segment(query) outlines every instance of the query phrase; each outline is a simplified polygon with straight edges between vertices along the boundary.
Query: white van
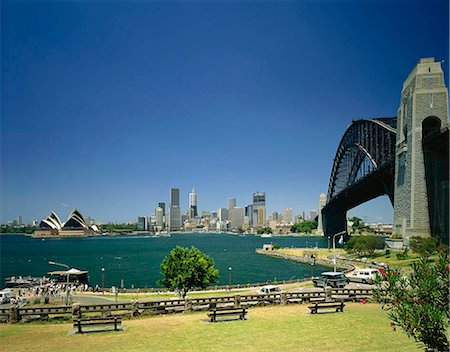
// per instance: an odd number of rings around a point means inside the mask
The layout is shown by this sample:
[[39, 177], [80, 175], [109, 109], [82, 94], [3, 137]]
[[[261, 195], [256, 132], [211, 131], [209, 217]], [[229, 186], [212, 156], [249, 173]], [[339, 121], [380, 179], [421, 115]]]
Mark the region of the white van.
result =
[[257, 293], [262, 294], [267, 294], [280, 293], [281, 291], [280, 287], [279, 286], [268, 285], [261, 287], [258, 291], [257, 289]]
[[375, 279], [376, 279], [377, 275], [380, 275], [380, 271], [378, 269], [370, 268], [365, 268], [363, 269], [356, 269], [351, 273], [347, 275], [347, 278], [352, 282], [358, 282], [363, 283], [370, 284], [374, 283]]
[[5, 289], [4, 291], [0, 291], [0, 304], [10, 303], [11, 298], [13, 297], [12, 294], [11, 290]]

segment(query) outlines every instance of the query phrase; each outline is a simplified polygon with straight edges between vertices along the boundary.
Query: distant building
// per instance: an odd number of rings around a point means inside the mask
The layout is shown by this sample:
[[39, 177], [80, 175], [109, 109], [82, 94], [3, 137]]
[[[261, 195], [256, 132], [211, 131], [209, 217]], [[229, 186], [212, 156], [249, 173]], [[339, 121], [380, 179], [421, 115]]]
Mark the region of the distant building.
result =
[[280, 220], [280, 216], [278, 212], [276, 211], [275, 210], [272, 214], [272, 220], [278, 222]]
[[247, 218], [246, 223], [251, 226], [252, 224], [253, 226], [253, 205], [246, 205], [245, 208], [244, 216]]
[[194, 188], [193, 188], [191, 193], [189, 195], [189, 208], [193, 210], [189, 213], [193, 215], [192, 217], [194, 217], [198, 216], [198, 198]]
[[163, 216], [167, 215], [166, 214], [166, 203], [164, 202], [160, 202], [159, 204], [158, 202], [158, 207], [160, 207], [163, 211]]
[[181, 229], [182, 225], [182, 221], [180, 203], [180, 192], [179, 188], [171, 188], [170, 193], [170, 201], [169, 224], [169, 230], [172, 231], [177, 231]]
[[257, 207], [257, 217], [258, 221], [257, 224], [261, 226], [264, 226], [266, 223], [266, 209], [264, 206], [261, 206]]
[[70, 214], [66, 222], [62, 222], [54, 211], [51, 212], [48, 217], [40, 222], [39, 227], [34, 231], [33, 237], [70, 237], [94, 235], [99, 232], [99, 231], [96, 225], [90, 226], [85, 220], [82, 214], [75, 208]]
[[202, 210], [201, 215], [202, 218], [209, 218], [211, 215], [210, 211], [204, 210]]
[[240, 207], [234, 207], [230, 209], [229, 208], [229, 212], [230, 228], [233, 230], [239, 229], [243, 227], [244, 223], [244, 209]]
[[228, 209], [232, 209], [232, 208], [236, 207], [236, 198], [229, 198], [228, 201]]
[[311, 210], [310, 213], [309, 219], [310, 221], [314, 221], [314, 220], [318, 215], [318, 211], [316, 210]]
[[144, 231], [149, 229], [148, 220], [148, 219], [149, 218], [140, 216], [137, 220], [137, 227], [139, 231]]
[[265, 192], [257, 192], [253, 193], [253, 224], [256, 224], [262, 226], [265, 224], [266, 220], [266, 209], [265, 211], [266, 203], [266, 196]]
[[18, 226], [19, 224], [19, 226], [23, 224], [22, 220], [22, 216], [21, 215], [17, 215], [16, 222]]
[[163, 229], [164, 227], [164, 212], [163, 208], [159, 207], [158, 206], [155, 210], [155, 223], [159, 230]]
[[292, 221], [292, 208], [286, 208], [285, 211], [284, 218], [284, 222], [289, 223], [293, 222]]
[[228, 211], [228, 209], [226, 208], [221, 208], [219, 209], [218, 210], [218, 217], [221, 222], [223, 222], [229, 220]]

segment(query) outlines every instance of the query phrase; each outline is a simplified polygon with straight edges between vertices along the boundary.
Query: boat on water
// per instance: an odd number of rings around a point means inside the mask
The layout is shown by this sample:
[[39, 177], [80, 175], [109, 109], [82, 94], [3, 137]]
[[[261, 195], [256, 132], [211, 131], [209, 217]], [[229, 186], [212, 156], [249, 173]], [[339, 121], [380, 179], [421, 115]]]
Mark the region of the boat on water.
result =
[[273, 236], [270, 234], [263, 234], [262, 233], [261, 238], [269, 238]]

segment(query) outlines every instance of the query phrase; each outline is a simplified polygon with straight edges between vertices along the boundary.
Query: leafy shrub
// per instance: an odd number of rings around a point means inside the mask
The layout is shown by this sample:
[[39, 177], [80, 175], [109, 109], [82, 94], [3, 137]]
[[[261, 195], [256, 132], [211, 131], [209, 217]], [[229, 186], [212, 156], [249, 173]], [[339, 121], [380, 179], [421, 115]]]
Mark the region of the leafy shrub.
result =
[[409, 244], [410, 247], [412, 251], [418, 254], [423, 258], [425, 259], [432, 255], [433, 253], [437, 251], [438, 247], [438, 242], [435, 238], [429, 237], [421, 237], [415, 236], [410, 239]]
[[395, 233], [393, 234], [392, 234], [390, 238], [393, 239], [402, 239], [403, 237], [401, 234]]

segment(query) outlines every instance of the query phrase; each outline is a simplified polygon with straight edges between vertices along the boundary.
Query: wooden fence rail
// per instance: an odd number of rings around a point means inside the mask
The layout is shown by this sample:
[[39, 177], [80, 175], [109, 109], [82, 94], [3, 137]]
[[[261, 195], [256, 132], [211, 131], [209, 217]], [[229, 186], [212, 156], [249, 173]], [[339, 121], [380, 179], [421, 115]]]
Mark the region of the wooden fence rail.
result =
[[231, 295], [227, 296], [213, 297], [142, 301], [134, 300], [129, 303], [95, 304], [89, 305], [81, 305], [77, 303], [72, 305], [57, 306], [47, 307], [43, 306], [35, 307], [21, 307], [15, 306], [0, 309], [0, 321], [8, 321], [13, 323], [35, 319], [47, 319], [51, 317], [70, 317], [77, 320], [85, 315], [118, 316], [126, 316], [131, 317], [143, 314], [163, 314], [181, 312], [187, 312], [205, 310], [212, 307], [241, 306], [253, 306], [279, 304], [292, 304], [316, 301], [322, 301], [326, 299], [354, 300], [372, 296], [372, 291], [369, 289], [331, 289], [326, 292], [324, 291], [304, 292], [284, 292], [272, 294]]

